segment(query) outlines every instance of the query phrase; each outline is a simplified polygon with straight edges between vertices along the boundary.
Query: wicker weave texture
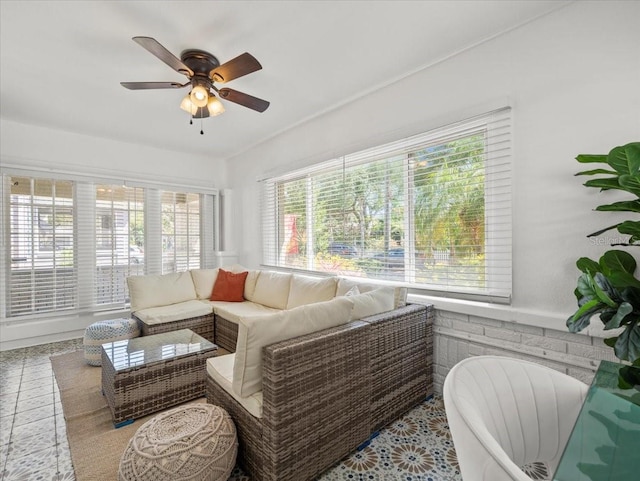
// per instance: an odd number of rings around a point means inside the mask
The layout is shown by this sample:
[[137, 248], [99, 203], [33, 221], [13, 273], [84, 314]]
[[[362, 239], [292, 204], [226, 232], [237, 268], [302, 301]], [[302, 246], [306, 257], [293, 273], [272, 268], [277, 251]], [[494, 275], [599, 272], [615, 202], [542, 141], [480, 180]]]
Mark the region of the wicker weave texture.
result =
[[353, 322], [348, 324], [274, 344], [264, 349], [263, 386], [263, 416], [260, 420], [252, 416], [209, 377], [207, 383], [207, 402], [222, 406], [228, 411], [236, 423], [239, 439], [239, 462], [251, 475], [253, 481], [299, 481], [311, 479], [325, 470], [369, 438], [371, 424], [369, 407], [370, 385], [368, 380], [369, 356], [368, 324], [361, 322]]
[[238, 325], [216, 314], [215, 319], [215, 332], [216, 344], [220, 347], [230, 352], [235, 352], [238, 333]]
[[156, 324], [147, 324], [133, 315], [133, 317], [139, 320], [142, 330], [142, 335], [145, 336], [183, 329], [190, 329], [197, 334], [203, 337], [211, 342], [215, 342], [214, 319], [214, 313], [206, 315], [168, 322]]
[[121, 458], [118, 475], [120, 481], [226, 481], [235, 465], [237, 450], [237, 440], [235, 426], [228, 413], [219, 407], [208, 404], [192, 404], [167, 411], [151, 419], [141, 426], [129, 442]]
[[203, 396], [205, 391], [206, 371], [206, 359], [216, 355], [216, 348], [209, 350], [139, 366], [124, 370], [116, 371], [103, 349], [102, 356], [102, 389], [112, 413], [114, 423], [120, 423], [127, 420], [135, 419], [154, 412]]
[[393, 421], [433, 393], [432, 357], [432, 333], [433, 311], [432, 306], [416, 305], [409, 305], [390, 312], [362, 319], [371, 325], [371, 403], [373, 430], [376, 431]]

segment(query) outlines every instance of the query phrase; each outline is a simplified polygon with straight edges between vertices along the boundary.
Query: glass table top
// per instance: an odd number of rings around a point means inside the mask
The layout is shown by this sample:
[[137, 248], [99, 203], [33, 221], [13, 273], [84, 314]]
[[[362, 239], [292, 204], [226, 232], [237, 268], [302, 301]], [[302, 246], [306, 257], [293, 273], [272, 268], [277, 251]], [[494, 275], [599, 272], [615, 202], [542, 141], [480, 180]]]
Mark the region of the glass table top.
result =
[[184, 329], [170, 332], [112, 342], [103, 344], [102, 347], [116, 371], [120, 371], [151, 363], [173, 359], [183, 356], [217, 349], [216, 345], [188, 329]]
[[639, 391], [632, 389], [624, 390], [618, 388], [618, 371], [623, 365], [602, 360], [585, 400], [554, 477], [553, 481], [613, 481], [640, 480], [640, 405], [633, 402]]

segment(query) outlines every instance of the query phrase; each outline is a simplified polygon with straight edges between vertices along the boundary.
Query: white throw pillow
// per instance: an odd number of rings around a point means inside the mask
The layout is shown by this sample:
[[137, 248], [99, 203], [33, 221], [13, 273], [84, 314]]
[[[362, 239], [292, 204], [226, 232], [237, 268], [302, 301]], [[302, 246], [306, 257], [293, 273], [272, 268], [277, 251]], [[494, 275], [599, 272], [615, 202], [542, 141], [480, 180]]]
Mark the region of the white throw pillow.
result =
[[239, 324], [233, 375], [233, 391], [243, 398], [262, 390], [262, 348], [271, 344], [288, 339], [347, 323], [350, 317], [354, 303], [352, 298], [342, 297], [329, 301], [306, 305], [274, 314], [241, 318]]
[[394, 310], [394, 288], [390, 287], [382, 287], [377, 289], [348, 297], [354, 302], [351, 319], [356, 320], [389, 311]]
[[129, 276], [127, 280], [131, 302], [131, 311], [134, 312], [142, 309], [173, 304], [196, 299], [196, 293], [191, 275], [188, 271], [161, 275]]
[[298, 275], [292, 275], [290, 290], [286, 309], [291, 309], [303, 305], [331, 300], [335, 297], [337, 282], [337, 278], [334, 277], [324, 278], [311, 277]]
[[198, 299], [210, 299], [212, 292], [219, 270], [218, 268], [214, 269], [194, 269], [190, 271], [192, 279]]
[[290, 288], [292, 274], [272, 271], [261, 271], [257, 279], [254, 292], [252, 296], [252, 301], [266, 306], [278, 309], [286, 309]]

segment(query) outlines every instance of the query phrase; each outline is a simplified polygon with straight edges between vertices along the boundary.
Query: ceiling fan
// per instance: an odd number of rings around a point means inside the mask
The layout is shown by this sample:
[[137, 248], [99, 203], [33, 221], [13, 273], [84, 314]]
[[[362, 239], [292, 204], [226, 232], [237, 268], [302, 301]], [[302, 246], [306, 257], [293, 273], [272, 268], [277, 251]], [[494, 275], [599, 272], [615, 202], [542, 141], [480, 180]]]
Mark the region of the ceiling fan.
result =
[[186, 83], [172, 82], [121, 82], [122, 87], [133, 90], [182, 88], [191, 85], [191, 91], [182, 101], [180, 107], [191, 114], [193, 118], [203, 118], [218, 115], [224, 112], [224, 107], [216, 95], [222, 99], [227, 100], [259, 112], [263, 112], [270, 106], [269, 102], [242, 92], [228, 88], [217, 88], [214, 83], [225, 83], [261, 69], [261, 64], [250, 54], [246, 52], [222, 65], [215, 56], [205, 51], [196, 49], [189, 49], [182, 51], [179, 59], [152, 37], [136, 36], [133, 40], [179, 73], [185, 75], [188, 79]]

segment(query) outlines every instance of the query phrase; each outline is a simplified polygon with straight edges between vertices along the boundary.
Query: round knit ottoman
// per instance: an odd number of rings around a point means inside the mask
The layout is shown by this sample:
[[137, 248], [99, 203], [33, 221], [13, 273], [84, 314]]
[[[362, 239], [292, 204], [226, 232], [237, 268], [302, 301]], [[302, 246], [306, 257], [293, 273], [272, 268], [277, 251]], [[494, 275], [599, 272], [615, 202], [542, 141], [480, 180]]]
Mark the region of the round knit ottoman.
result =
[[160, 414], [143, 424], [129, 442], [121, 458], [119, 469], [119, 481], [227, 481], [235, 464], [238, 445], [235, 426], [227, 412], [219, 406], [203, 403], [198, 403], [175, 408]]
[[101, 366], [101, 345], [107, 343], [125, 339], [131, 339], [140, 335], [140, 330], [136, 319], [122, 318], [118, 319], [101, 321], [92, 324], [86, 328], [83, 341], [84, 353], [84, 358], [89, 365], [96, 366]]

